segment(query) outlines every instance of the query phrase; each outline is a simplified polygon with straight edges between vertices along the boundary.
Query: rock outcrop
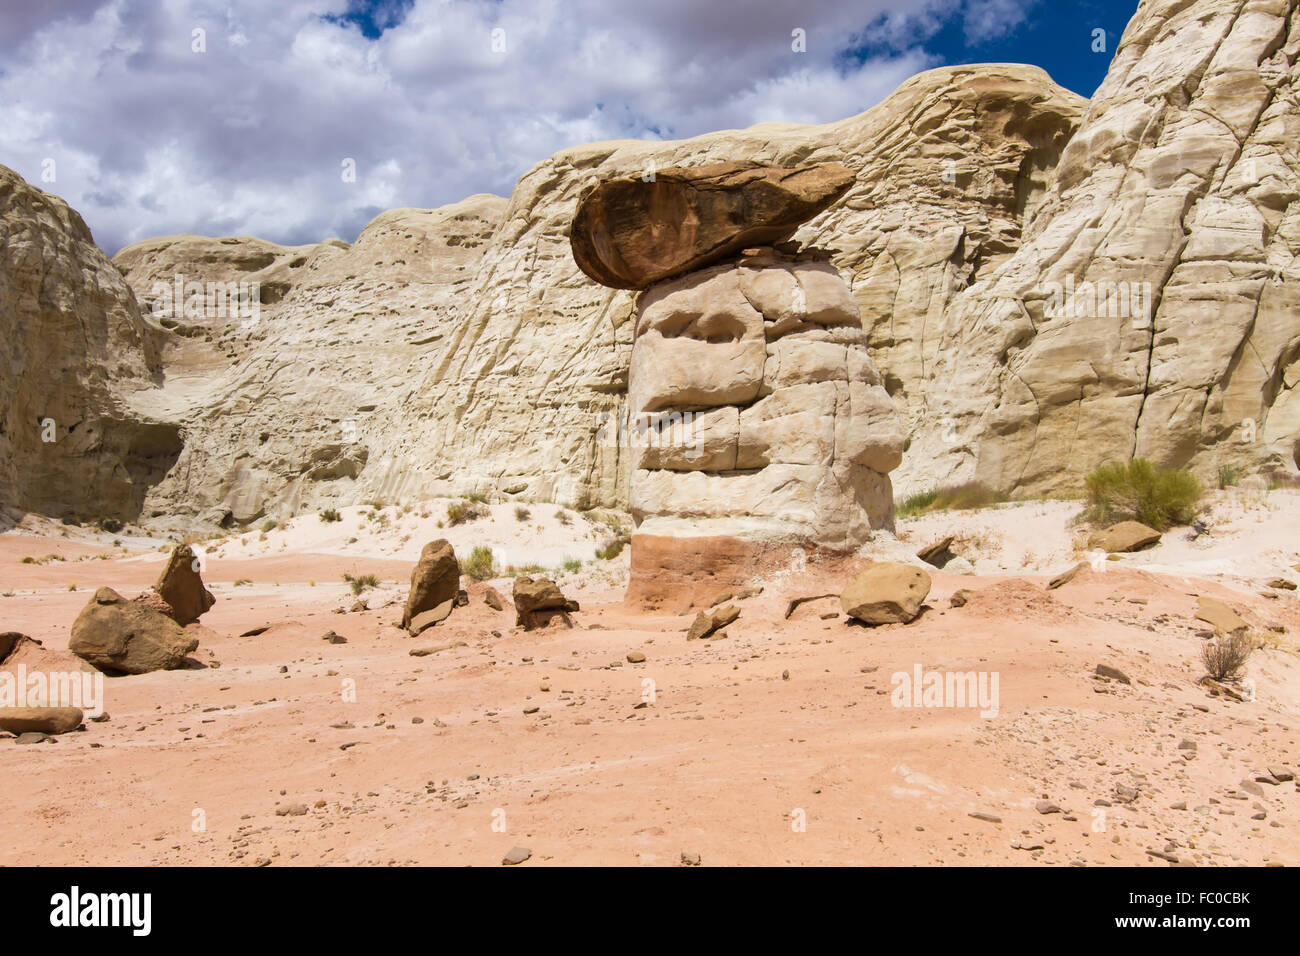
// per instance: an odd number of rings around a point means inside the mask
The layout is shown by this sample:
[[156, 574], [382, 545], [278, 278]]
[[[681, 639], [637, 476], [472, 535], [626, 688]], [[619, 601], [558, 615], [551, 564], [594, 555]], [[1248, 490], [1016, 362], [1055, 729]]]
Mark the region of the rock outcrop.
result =
[[57, 735], [72, 732], [82, 725], [84, 717], [83, 711], [75, 707], [41, 707], [0, 707], [0, 731], [4, 731], [17, 735], [25, 733], [38, 733], [50, 735]]
[[173, 550], [166, 565], [153, 590], [171, 610], [169, 615], [182, 627], [195, 621], [215, 604], [215, 598], [203, 583], [197, 559], [192, 549], [187, 545], [180, 545]]
[[1191, 466], [1208, 479], [1225, 463], [1244, 473], [1269, 466], [1294, 471], [1300, 446], [1300, 258], [1300, 167], [1292, 147], [1300, 128], [1295, 105], [1300, 77], [1300, 6], [1293, 0], [1144, 0], [1124, 33], [1108, 72], [1024, 224], [1024, 237], [1011, 257], [985, 270], [950, 303], [934, 333], [935, 359], [917, 385], [925, 400], [904, 471], [913, 482], [975, 479], [1002, 489], [1042, 493], [1078, 488], [1082, 476], [1102, 461], [1140, 456], [1168, 466]]
[[773, 245], [789, 239], [801, 224], [824, 210], [853, 184], [854, 173], [838, 163], [784, 168], [741, 161], [646, 171], [639, 175], [600, 182], [580, 203], [569, 235], [575, 262], [589, 278], [615, 289], [644, 289], [657, 282], [693, 271], [735, 255], [748, 246]]
[[1032, 66], [951, 67], [920, 74], [863, 115], [822, 126], [767, 124], [674, 142], [618, 141], [561, 151], [522, 176], [510, 199], [482, 196], [433, 211], [396, 210], [376, 218], [352, 246], [336, 241], [292, 249], [250, 239], [171, 237], [137, 243], [114, 259], [148, 307], [177, 274], [203, 281], [254, 280], [277, 290], [260, 308], [260, 321], [172, 318], [165, 361], [179, 372], [159, 394], [158, 412], [184, 422], [186, 445], [178, 465], [150, 496], [151, 510], [244, 522], [332, 504], [469, 492], [502, 493], [581, 506], [627, 507], [631, 468], [611, 426], [626, 403], [633, 330], [634, 295], [596, 284], [578, 269], [567, 237], [580, 200], [602, 181], [641, 177], [647, 170], [737, 161], [785, 168], [838, 162], [855, 174], [850, 189], [796, 231], [796, 242], [830, 251], [830, 265], [847, 280], [862, 313], [869, 346], [906, 429], [922, 407], [913, 390], [938, 347], [934, 331], [946, 304], [977, 273], [1004, 261], [1017, 246], [1023, 216], [1041, 201], [1048, 177], [1086, 104]]
[[862, 623], [873, 625], [892, 623], [908, 623], [916, 618], [931, 587], [931, 579], [928, 573], [915, 566], [893, 562], [875, 562], [864, 571], [840, 594], [840, 605], [845, 614]]
[[173, 466], [184, 444], [177, 425], [143, 413], [133, 402], [162, 379], [156, 336], [142, 319], [133, 294], [118, 271], [98, 247], [81, 217], [60, 199], [29, 184], [11, 170], [0, 165], [0, 388], [0, 504], [71, 519], [133, 519], [139, 516], [147, 493]]
[[417, 633], [448, 617], [456, 605], [459, 592], [460, 570], [452, 545], [446, 539], [438, 539], [425, 545], [411, 575], [409, 592], [402, 619], [402, 627]]
[[547, 578], [533, 578], [521, 575], [514, 578], [513, 599], [517, 615], [516, 626], [529, 630], [547, 626], [553, 618], [558, 617], [571, 626], [570, 613], [579, 610], [578, 603], [565, 597], [555, 582]]
[[138, 674], [179, 668], [198, 647], [198, 640], [165, 614], [139, 603], [127, 600], [111, 588], [101, 587], [73, 622], [69, 644], [70, 651], [100, 670], [115, 673]]

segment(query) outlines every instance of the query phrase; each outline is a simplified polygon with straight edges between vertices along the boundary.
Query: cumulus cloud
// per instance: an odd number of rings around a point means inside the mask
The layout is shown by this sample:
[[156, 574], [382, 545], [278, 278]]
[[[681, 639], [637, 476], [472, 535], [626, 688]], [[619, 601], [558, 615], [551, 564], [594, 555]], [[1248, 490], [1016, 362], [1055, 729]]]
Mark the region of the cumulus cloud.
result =
[[[519, 175], [560, 148], [604, 138], [676, 138], [768, 121], [824, 123], [868, 109], [914, 72], [938, 64], [921, 44], [947, 23], [963, 23], [968, 36], [986, 37], [1017, 26], [1016, 4], [1005, 0], [761, 0], [740, 3], [661, 0], [651, 3], [610, 3], [599, 0], [219, 0], [53, 0], [5, 17], [0, 63], [0, 162], [72, 203], [110, 254], [128, 242], [168, 233], [251, 234], [286, 243], [313, 242], [334, 235], [351, 241], [376, 211], [396, 206], [434, 207], [479, 192], [509, 193]], [[347, 160], [355, 163], [355, 182], [342, 175]]]

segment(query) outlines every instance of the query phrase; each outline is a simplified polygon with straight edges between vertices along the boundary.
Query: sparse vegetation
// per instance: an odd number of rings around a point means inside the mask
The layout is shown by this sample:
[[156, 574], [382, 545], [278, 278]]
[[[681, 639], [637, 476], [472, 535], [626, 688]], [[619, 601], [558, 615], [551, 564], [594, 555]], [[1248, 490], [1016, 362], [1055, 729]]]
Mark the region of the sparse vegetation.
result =
[[1300, 476], [1276, 469], [1264, 472], [1261, 477], [1267, 482], [1269, 490], [1300, 488]]
[[1108, 524], [1118, 520], [1133, 519], [1162, 532], [1174, 525], [1188, 524], [1193, 520], [1202, 492], [1200, 482], [1187, 470], [1159, 468], [1146, 459], [1133, 459], [1127, 462], [1113, 462], [1102, 465], [1089, 474], [1085, 480], [1090, 505], [1085, 515], [1089, 521]]
[[1217, 481], [1219, 489], [1224, 489], [1238, 485], [1240, 480], [1240, 476], [1236, 469], [1229, 465], [1222, 465], [1218, 470], [1217, 477]]
[[251, 579], [241, 578], [237, 579], [233, 582], [233, 586], [237, 587], [244, 586], [251, 586], [253, 582]]
[[595, 549], [595, 557], [599, 560], [610, 560], [619, 556], [627, 542], [622, 538], [618, 538], [609, 542], [605, 545]]
[[475, 503], [471, 502], [453, 502], [447, 506], [447, 519], [450, 525], [454, 526], [474, 520], [482, 516], [482, 513]]
[[896, 512], [899, 517], [907, 517], [935, 511], [977, 509], [1007, 500], [1006, 496], [979, 482], [966, 482], [941, 487], [910, 495], [896, 504]]
[[488, 500], [486, 496], [480, 493], [472, 493], [465, 496], [469, 501], [480, 504], [487, 504]]
[[333, 508], [328, 508], [321, 512], [319, 517], [322, 522], [328, 523], [337, 522], [342, 520], [338, 511]]
[[1203, 644], [1201, 650], [1202, 660], [1210, 676], [1216, 680], [1225, 680], [1234, 678], [1249, 658], [1255, 647], [1254, 640], [1244, 630], [1228, 635], [1221, 635]]
[[576, 558], [566, 557], [563, 562], [563, 567], [566, 572], [573, 573], [579, 571], [584, 563], [581, 560]]
[[564, 526], [570, 525], [571, 521], [571, 517], [568, 511], [561, 509], [556, 512], [556, 518], [559, 523]]
[[522, 505], [515, 506], [514, 513], [517, 521], [522, 522], [529, 520], [531, 516], [530, 510]]
[[469, 557], [460, 561], [461, 572], [473, 580], [478, 581], [487, 580], [496, 576], [497, 565], [491, 548], [486, 546], [474, 546]]
[[375, 574], [369, 574], [358, 576], [354, 576], [345, 572], [343, 576], [344, 581], [350, 584], [353, 594], [359, 596], [362, 592], [368, 588], [377, 588], [380, 584], [380, 580]]
[[272, 519], [273, 520], [267, 520], [262, 526], [262, 532], [266, 533], [276, 529], [278, 526], [278, 522]]

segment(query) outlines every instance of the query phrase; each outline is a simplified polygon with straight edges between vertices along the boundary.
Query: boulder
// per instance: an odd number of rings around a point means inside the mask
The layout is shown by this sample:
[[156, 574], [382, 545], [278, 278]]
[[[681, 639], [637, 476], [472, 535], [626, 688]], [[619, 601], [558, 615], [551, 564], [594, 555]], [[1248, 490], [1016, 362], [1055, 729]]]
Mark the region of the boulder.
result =
[[699, 612], [687, 632], [687, 641], [706, 638], [737, 620], [741, 612], [739, 608], [731, 604], [727, 604], [721, 607]]
[[931, 587], [931, 577], [922, 569], [911, 565], [893, 562], [878, 562], [871, 565], [839, 595], [843, 612], [865, 624], [907, 623], [916, 618]]
[[448, 614], [455, 603], [460, 590], [460, 569], [452, 546], [446, 539], [438, 539], [425, 545], [411, 576], [410, 589], [402, 620], [402, 627], [410, 629], [413, 619], [448, 602]]
[[76, 730], [83, 723], [83, 713], [81, 709], [73, 707], [0, 707], [0, 729], [18, 736], [24, 733], [40, 733], [50, 735], [58, 735]]
[[513, 586], [513, 599], [517, 614], [517, 625], [529, 630], [539, 626], [545, 626], [553, 616], [560, 616], [567, 624], [571, 624], [568, 613], [579, 609], [578, 602], [567, 599], [552, 580], [545, 578], [534, 579], [527, 576], [516, 576]]
[[586, 275], [602, 285], [619, 289], [642, 289], [664, 279], [696, 270], [739, 253], [744, 247], [775, 244], [791, 238], [798, 226], [829, 207], [856, 181], [853, 171], [835, 162], [797, 167], [761, 166], [744, 160], [689, 167], [673, 167], [655, 171], [652, 176], [630, 176], [602, 181], [580, 201], [569, 233], [574, 260]]
[[449, 617], [455, 605], [455, 601], [445, 601], [431, 609], [417, 614], [408, 623], [407, 628], [412, 636], [417, 635]]
[[1107, 529], [1094, 533], [1089, 539], [1089, 548], [1102, 550], [1108, 553], [1133, 552], [1154, 545], [1160, 541], [1161, 533], [1137, 521], [1122, 521]]
[[40, 644], [19, 632], [5, 632], [0, 634], [0, 664], [4, 663], [13, 653], [26, 644]]
[[504, 603], [499, 593], [493, 587], [487, 587], [484, 593], [484, 603], [492, 609], [496, 611], [502, 611], [504, 608]]
[[215, 598], [204, 586], [198, 569], [198, 563], [192, 549], [186, 545], [180, 545], [173, 550], [167, 564], [153, 590], [172, 610], [171, 617], [182, 626], [192, 623], [213, 606]]
[[942, 568], [956, 555], [950, 550], [955, 536], [949, 535], [922, 548], [916, 552], [916, 557], [930, 565]]
[[1218, 631], [1229, 634], [1247, 629], [1249, 624], [1225, 603], [1212, 598], [1202, 596], [1198, 598], [1198, 603], [1194, 618], [1208, 623]]
[[109, 587], [99, 588], [72, 624], [69, 650], [100, 670], [136, 674], [180, 668], [188, 655], [197, 649], [198, 640], [190, 635], [173, 619], [144, 605], [127, 600]]

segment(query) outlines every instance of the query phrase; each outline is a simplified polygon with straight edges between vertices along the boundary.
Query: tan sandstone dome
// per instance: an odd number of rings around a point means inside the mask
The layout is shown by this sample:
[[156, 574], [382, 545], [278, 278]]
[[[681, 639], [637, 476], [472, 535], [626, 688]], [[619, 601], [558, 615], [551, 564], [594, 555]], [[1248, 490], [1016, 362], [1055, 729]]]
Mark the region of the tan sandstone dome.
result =
[[720, 261], [748, 246], [779, 243], [791, 237], [799, 225], [825, 209], [853, 184], [854, 172], [837, 163], [787, 168], [736, 161], [699, 166], [649, 170], [638, 176], [602, 181], [580, 202], [570, 233], [574, 259], [585, 274], [610, 288], [643, 289], [656, 282]]

